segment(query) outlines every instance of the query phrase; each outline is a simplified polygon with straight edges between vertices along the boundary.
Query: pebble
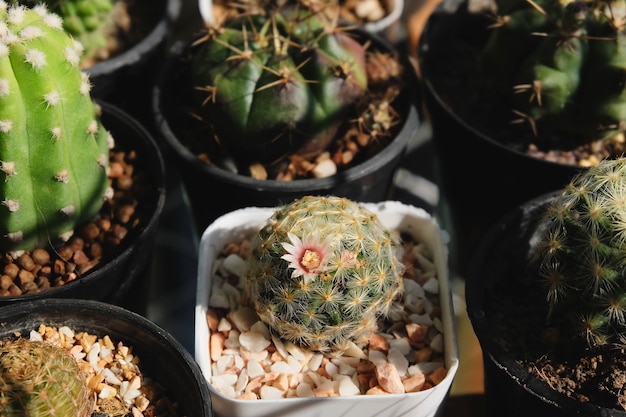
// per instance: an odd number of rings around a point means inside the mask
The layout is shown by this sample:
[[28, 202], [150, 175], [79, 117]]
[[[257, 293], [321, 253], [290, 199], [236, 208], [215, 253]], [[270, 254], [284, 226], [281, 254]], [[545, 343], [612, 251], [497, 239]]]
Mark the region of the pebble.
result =
[[252, 308], [240, 304], [242, 282], [232, 284], [232, 276], [243, 277], [245, 260], [231, 244], [214, 273], [214, 282], [207, 315], [207, 323], [211, 331], [209, 348], [212, 365], [210, 381], [214, 388], [224, 395], [240, 399], [274, 399], [292, 397], [302, 398], [359, 395], [381, 395], [395, 393], [416, 392], [427, 389], [440, 382], [447, 372], [443, 364], [444, 344], [443, 325], [439, 316], [439, 286], [434, 265], [423, 245], [415, 244], [406, 249], [410, 273], [405, 276], [403, 299], [393, 306], [390, 318], [376, 333], [372, 334], [368, 343], [363, 349], [352, 342], [341, 357], [326, 358], [320, 353], [305, 350], [291, 342], [286, 342], [274, 337]]

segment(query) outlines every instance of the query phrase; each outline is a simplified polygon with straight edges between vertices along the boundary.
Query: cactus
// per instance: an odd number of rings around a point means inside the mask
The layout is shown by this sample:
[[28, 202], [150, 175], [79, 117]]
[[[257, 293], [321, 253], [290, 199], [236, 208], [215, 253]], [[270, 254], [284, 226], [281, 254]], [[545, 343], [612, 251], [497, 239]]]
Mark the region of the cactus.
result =
[[533, 260], [547, 289], [546, 296], [549, 306], [551, 320], [562, 320], [571, 325], [573, 335], [581, 336], [591, 346], [599, 346], [607, 344], [622, 344], [626, 342], [626, 158], [605, 161], [578, 174], [550, 205], [540, 225], [540, 237], [535, 247]]
[[497, 16], [489, 39], [481, 55], [481, 66], [499, 82], [498, 87], [510, 92], [509, 97], [514, 112], [513, 121], [527, 123], [534, 135], [550, 142], [566, 137], [577, 145], [600, 139], [623, 140], [626, 123], [626, 97], [624, 79], [626, 72], [626, 36], [623, 17], [626, 10], [625, 0], [519, 0], [511, 1], [497, 0]]
[[39, 417], [60, 416], [91, 417], [95, 398], [87, 386], [85, 374], [80, 371], [78, 363], [67, 351], [50, 343], [34, 341], [24, 338], [19, 338], [12, 341], [7, 341], [0, 344], [0, 415], [7, 417]]
[[365, 94], [368, 87], [366, 67], [366, 48], [322, 13], [299, 5], [295, 7], [274, 7], [264, 14], [244, 14], [212, 29], [199, 45], [192, 63], [192, 80], [203, 117], [213, 122], [221, 143], [244, 160], [270, 160], [285, 153], [286, 148], [307, 157], [322, 153], [333, 139], [352, 108]]
[[377, 327], [377, 320], [387, 314], [393, 301], [402, 291], [402, 275], [404, 268], [397, 256], [400, 251], [398, 238], [383, 226], [377, 216], [360, 204], [347, 199], [333, 196], [323, 197], [305, 196], [277, 209], [267, 223], [253, 239], [245, 284], [245, 292], [263, 322], [282, 339], [332, 356], [342, 353], [352, 342], [361, 346], [367, 342], [369, 336]]
[[114, 0], [11, 0], [10, 4], [20, 4], [31, 8], [38, 7], [45, 7], [62, 18], [64, 31], [66, 31], [83, 46], [84, 50], [81, 59], [81, 67], [89, 66], [92, 61], [98, 59], [106, 50], [109, 37], [113, 36], [115, 25], [113, 16]]
[[80, 46], [63, 29], [58, 15], [50, 13], [42, 6], [31, 8], [19, 5], [8, 6], [6, 2], [0, 0], [0, 12], [2, 32], [0, 40], [0, 170], [3, 175], [0, 185], [0, 249], [7, 251], [29, 250], [66, 240], [73, 233], [74, 227], [94, 217], [102, 206], [108, 186], [108, 149], [112, 139], [99, 120], [97, 107], [90, 96], [90, 85], [87, 75], [79, 70]]
[[50, 2], [51, 11], [61, 16], [63, 20], [63, 26], [66, 31], [83, 45], [84, 49], [83, 60], [91, 59], [100, 54], [106, 47], [110, 36], [115, 25], [112, 12], [114, 8], [114, 0], [55, 0]]

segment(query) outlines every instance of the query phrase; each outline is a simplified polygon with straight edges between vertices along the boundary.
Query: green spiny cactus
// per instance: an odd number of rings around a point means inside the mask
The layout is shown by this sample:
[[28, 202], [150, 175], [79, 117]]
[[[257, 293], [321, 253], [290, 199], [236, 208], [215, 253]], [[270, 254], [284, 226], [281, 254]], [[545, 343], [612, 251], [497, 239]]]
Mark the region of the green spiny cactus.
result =
[[377, 320], [387, 314], [393, 301], [402, 291], [402, 275], [404, 268], [397, 256], [400, 250], [397, 237], [383, 226], [377, 216], [360, 204], [344, 198], [331, 196], [325, 197], [305, 196], [277, 209], [266, 224], [254, 238], [245, 284], [246, 293], [260, 317], [280, 338], [332, 356], [345, 350], [349, 341], [363, 346], [377, 326]]
[[534, 250], [534, 259], [547, 289], [546, 298], [550, 306], [551, 319], [563, 319], [572, 325], [573, 333], [583, 337], [590, 346], [609, 344], [626, 343], [626, 158], [614, 160], [604, 160], [598, 166], [592, 167], [578, 175], [550, 205], [540, 225], [540, 238]]
[[301, 5], [294, 8], [284, 7], [272, 8], [266, 14], [244, 15], [230, 20], [223, 25], [212, 29], [207, 37], [199, 45], [192, 64], [192, 81], [197, 90], [197, 101], [201, 104], [203, 116], [214, 123], [221, 143], [245, 160], [269, 160], [285, 153], [285, 149], [301, 152], [305, 157], [321, 153], [335, 136], [340, 125], [356, 102], [364, 95], [367, 89], [366, 48], [333, 22], [323, 13], [315, 12]]
[[90, 95], [90, 84], [86, 74], [79, 70], [80, 47], [62, 28], [60, 16], [47, 12], [45, 7], [29, 8], [0, 1], [0, 163], [2, 178], [0, 182], [0, 249], [7, 251], [26, 250], [42, 247], [67, 239], [76, 226], [92, 218], [102, 206], [108, 186], [108, 150], [111, 138], [100, 122], [97, 108]]
[[534, 135], [547, 139], [568, 136], [580, 144], [599, 139], [623, 139], [626, 128], [626, 41], [625, 24], [626, 2], [622, 0], [497, 0], [497, 18], [481, 59], [482, 65], [500, 84], [501, 88], [510, 91], [510, 99], [518, 122], [528, 123]]
[[7, 341], [0, 344], [0, 415], [4, 417], [40, 417], [61, 416], [84, 417], [91, 416], [95, 399], [87, 385], [85, 375], [80, 371], [78, 363], [66, 350], [48, 343], [34, 341], [24, 338], [19, 338], [13, 341]]
[[114, 26], [113, 12], [114, 6], [114, 0], [57, 0], [55, 1], [49, 1], [52, 12], [60, 15], [63, 20], [63, 26], [66, 31], [83, 45], [84, 49], [83, 59], [89, 59], [100, 53], [105, 48], [112, 33], [111, 31]]

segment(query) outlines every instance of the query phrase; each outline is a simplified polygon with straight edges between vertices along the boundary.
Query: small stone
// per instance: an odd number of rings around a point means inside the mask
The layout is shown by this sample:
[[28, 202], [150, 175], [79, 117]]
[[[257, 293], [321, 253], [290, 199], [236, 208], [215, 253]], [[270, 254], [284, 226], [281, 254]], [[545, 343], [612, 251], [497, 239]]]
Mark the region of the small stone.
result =
[[260, 333], [251, 331], [240, 333], [239, 340], [241, 346], [245, 348], [251, 352], [260, 352], [264, 350], [272, 343], [268, 340]]
[[370, 335], [369, 342], [369, 349], [372, 350], [376, 350], [380, 351], [387, 352], [389, 348], [389, 345], [386, 339], [381, 335], [377, 333], [373, 333]]
[[438, 294], [439, 292], [439, 280], [435, 278], [429, 278], [422, 286], [425, 291], [432, 294]]
[[219, 322], [217, 329], [219, 332], [223, 332], [228, 331], [232, 329], [232, 327], [231, 322], [224, 318], [222, 318]]
[[247, 268], [247, 264], [245, 260], [241, 258], [238, 254], [232, 253], [223, 259], [222, 266], [226, 271], [233, 274], [240, 278], [244, 276]]
[[211, 308], [209, 308], [208, 310], [207, 308], [206, 318], [207, 324], [211, 332], [213, 332], [217, 331], [219, 320], [218, 316], [215, 310]]
[[274, 387], [266, 385], [265, 385], [261, 387], [260, 392], [260, 398], [265, 400], [272, 399], [279, 399], [284, 397], [285, 393], [282, 391]]
[[409, 393], [410, 392], [419, 392], [423, 387], [426, 380], [426, 375], [419, 373], [417, 373], [401, 381], [405, 388], [405, 392]]
[[211, 360], [215, 362], [221, 357], [224, 346], [225, 336], [221, 333], [212, 333], [210, 337], [209, 346]]
[[420, 343], [424, 342], [427, 333], [429, 328], [428, 326], [415, 323], [409, 323], [405, 326], [407, 333], [410, 342], [415, 342]]
[[257, 360], [253, 359], [252, 359], [248, 361], [247, 366], [248, 374], [251, 378], [255, 378], [261, 376], [265, 374], [265, 372], [263, 368]]
[[378, 385], [371, 388], [366, 391], [366, 395], [385, 395], [389, 394], [380, 386]]
[[441, 383], [447, 374], [447, 370], [443, 367], [439, 367], [434, 371], [430, 374], [428, 375], [428, 379], [435, 385]]
[[439, 333], [433, 337], [430, 343], [430, 347], [435, 351], [438, 352], [443, 352], [444, 348], [443, 347], [443, 334]]
[[315, 178], [323, 178], [331, 176], [337, 173], [337, 167], [335, 163], [330, 159], [325, 159], [327, 160], [320, 161], [314, 168], [312, 172]]
[[253, 324], [257, 322], [259, 319], [254, 310], [248, 307], [241, 307], [236, 310], [232, 311], [229, 315], [230, 320], [232, 321], [235, 327], [241, 331], [249, 331]]
[[348, 377], [342, 377], [339, 381], [339, 386], [338, 391], [340, 396], [356, 395], [360, 394], [360, 390], [358, 386], [354, 383], [352, 379]]
[[388, 363], [385, 363], [376, 365], [375, 371], [377, 379], [381, 388], [387, 392], [393, 394], [404, 393], [404, 386], [400, 377], [396, 369], [392, 364]]

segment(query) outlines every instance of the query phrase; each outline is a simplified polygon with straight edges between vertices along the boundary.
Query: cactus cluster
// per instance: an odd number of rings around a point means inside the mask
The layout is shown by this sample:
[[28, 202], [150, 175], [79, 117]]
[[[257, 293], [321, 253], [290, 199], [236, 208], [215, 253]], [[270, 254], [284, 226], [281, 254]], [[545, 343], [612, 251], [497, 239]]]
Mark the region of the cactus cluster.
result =
[[85, 374], [81, 372], [77, 361], [63, 348], [44, 342], [34, 341], [24, 338], [20, 338], [3, 342], [0, 346], [0, 415], [7, 417], [42, 417], [59, 416], [88, 417], [92, 415], [95, 398], [87, 385]]
[[343, 352], [352, 342], [360, 346], [367, 342], [370, 334], [377, 329], [377, 320], [387, 314], [392, 303], [402, 292], [402, 275], [404, 267], [397, 257], [401, 250], [397, 236], [385, 228], [375, 214], [360, 204], [347, 199], [333, 196], [305, 196], [277, 209], [267, 223], [253, 239], [251, 245], [252, 249], [245, 281], [245, 292], [260, 317], [276, 335], [285, 340], [332, 356]]
[[526, 124], [534, 135], [549, 141], [565, 136], [579, 144], [601, 139], [623, 141], [626, 124], [626, 96], [624, 80], [626, 73], [626, 37], [625, 28], [626, 2], [622, 0], [496, 0], [496, 15], [489, 38], [481, 56], [481, 66], [499, 83], [497, 87], [509, 92], [514, 114], [512, 121]]
[[28, 250], [38, 247], [43, 247], [68, 239], [76, 226], [92, 218], [102, 206], [109, 187], [107, 175], [109, 147], [112, 143], [112, 139], [99, 120], [98, 109], [90, 95], [91, 86], [88, 77], [79, 68], [81, 45], [62, 29], [61, 17], [48, 11], [45, 6], [28, 7], [21, 5], [10, 5], [0, 0], [0, 177], [0, 249], [6, 251]]
[[597, 346], [626, 343], [626, 158], [604, 160], [598, 165], [580, 173], [551, 203], [540, 223], [540, 235], [533, 252], [533, 260], [545, 285], [551, 320], [563, 321], [572, 327], [572, 335], [579, 336], [591, 346]]
[[297, 152], [305, 157], [317, 155], [325, 150], [347, 118], [353, 117], [351, 111], [368, 91], [368, 78], [366, 64], [366, 48], [327, 14], [305, 6], [300, 2], [294, 6], [275, 6], [257, 14], [244, 13], [210, 29], [208, 35], [200, 41], [192, 65], [192, 79], [201, 116], [213, 123], [220, 143], [243, 160], [267, 161], [289, 152]]

